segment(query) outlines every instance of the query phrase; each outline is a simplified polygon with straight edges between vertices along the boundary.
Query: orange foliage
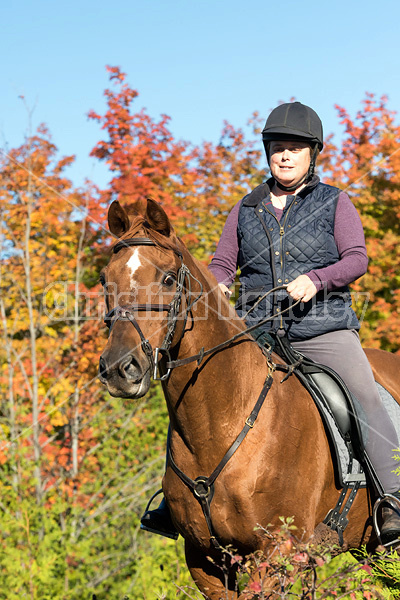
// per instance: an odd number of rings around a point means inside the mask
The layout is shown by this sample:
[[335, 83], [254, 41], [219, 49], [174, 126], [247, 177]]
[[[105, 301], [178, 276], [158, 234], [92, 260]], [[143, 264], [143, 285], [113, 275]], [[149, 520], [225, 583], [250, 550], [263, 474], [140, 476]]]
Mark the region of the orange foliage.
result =
[[[126, 82], [126, 75], [117, 67], [108, 67], [114, 88], [105, 90], [108, 110], [102, 116], [90, 110], [89, 117], [97, 121], [107, 134], [107, 139], [99, 142], [90, 153], [108, 165], [113, 175], [108, 189], [101, 193], [102, 202], [107, 203], [115, 199], [127, 204], [150, 197], [160, 202], [173, 221], [175, 229], [189, 247], [194, 250], [199, 258], [208, 259], [215, 246], [230, 208], [253, 186], [261, 181], [264, 173], [258, 169], [259, 151], [254, 149], [255, 142], [246, 140], [243, 132], [225, 122], [219, 145], [204, 142], [201, 147], [193, 147], [188, 142], [175, 140], [169, 128], [170, 117], [163, 114], [158, 122], [149, 116], [144, 109], [137, 112], [132, 112], [132, 105], [139, 95]], [[253, 114], [252, 127], [258, 127], [258, 116]]]
[[[77, 281], [88, 257], [87, 245], [101, 233], [97, 225], [98, 202], [89, 189], [83, 192], [76, 191], [62, 172], [74, 157], [55, 160], [56, 149], [43, 125], [35, 135], [3, 157], [0, 167], [2, 261], [0, 275], [0, 333], [2, 341], [0, 351], [0, 384], [3, 398], [7, 400], [4, 411], [5, 434], [0, 442], [0, 460], [13, 459], [15, 442], [25, 449], [24, 460], [32, 460], [40, 470], [41, 479], [36, 488], [39, 497], [57, 481], [61, 489], [72, 489], [73, 465], [71, 434], [77, 413], [87, 420], [95, 411], [94, 403], [99, 386], [97, 382], [97, 357], [103, 343], [96, 311], [88, 322], [75, 318], [75, 307], [80, 315], [84, 297], [90, 292], [82, 281]], [[76, 460], [80, 463], [92, 444], [91, 437], [79, 435]], [[76, 298], [70, 288], [79, 290], [82, 300]]]
[[398, 249], [400, 242], [400, 126], [395, 124], [395, 113], [387, 109], [387, 98], [383, 96], [377, 100], [373, 94], [368, 93], [354, 119], [348, 113], [343, 107], [336, 106], [341, 124], [344, 126], [344, 134], [340, 147], [335, 146], [331, 135], [328, 139], [321, 158], [321, 163], [326, 175], [325, 181], [341, 187], [348, 192], [360, 214], [363, 223], [370, 262], [368, 272], [362, 279], [353, 286], [355, 290], [369, 295], [369, 303], [362, 330], [364, 344], [373, 347], [381, 347], [385, 349], [398, 352], [400, 348], [399, 323], [400, 278], [398, 258]]

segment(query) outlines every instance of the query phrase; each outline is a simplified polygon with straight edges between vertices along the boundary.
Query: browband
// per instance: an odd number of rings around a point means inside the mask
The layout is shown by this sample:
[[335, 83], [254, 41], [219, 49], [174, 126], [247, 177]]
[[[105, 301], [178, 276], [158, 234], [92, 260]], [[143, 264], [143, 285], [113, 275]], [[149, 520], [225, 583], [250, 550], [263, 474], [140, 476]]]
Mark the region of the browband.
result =
[[136, 238], [131, 238], [124, 240], [119, 241], [114, 247], [113, 250], [114, 254], [118, 253], [119, 251], [120, 250], [126, 247], [133, 246], [141, 245], [156, 246], [156, 243], [149, 238], [146, 238], [138, 237]]
[[[154, 241], [149, 238], [143, 237], [135, 237], [119, 241], [113, 248], [113, 252], [114, 254], [118, 253], [121, 249], [132, 246], [146, 245], [149, 246], [155, 246], [160, 247]], [[182, 259], [182, 253], [176, 248], [170, 248], [178, 257]]]

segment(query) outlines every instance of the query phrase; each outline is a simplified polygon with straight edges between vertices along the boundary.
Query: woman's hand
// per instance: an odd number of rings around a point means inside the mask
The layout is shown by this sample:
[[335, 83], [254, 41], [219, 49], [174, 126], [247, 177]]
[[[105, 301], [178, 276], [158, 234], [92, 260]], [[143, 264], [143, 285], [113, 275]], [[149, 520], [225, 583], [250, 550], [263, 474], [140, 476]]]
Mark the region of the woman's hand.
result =
[[311, 300], [315, 296], [317, 292], [317, 288], [311, 280], [307, 275], [300, 275], [294, 280], [289, 283], [286, 288], [291, 297], [297, 300], [301, 299], [303, 303]]
[[221, 283], [219, 284], [218, 284], [220, 289], [224, 295], [228, 298], [232, 295], [232, 291], [225, 285]]

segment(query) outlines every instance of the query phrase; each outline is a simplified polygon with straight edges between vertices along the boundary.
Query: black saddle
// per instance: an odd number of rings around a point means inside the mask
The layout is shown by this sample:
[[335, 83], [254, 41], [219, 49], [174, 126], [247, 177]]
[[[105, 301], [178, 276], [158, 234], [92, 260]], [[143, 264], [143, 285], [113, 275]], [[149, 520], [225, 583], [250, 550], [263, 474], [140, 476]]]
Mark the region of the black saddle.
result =
[[[342, 490], [337, 503], [335, 507], [329, 511], [323, 522], [338, 533], [340, 545], [343, 543], [343, 532], [348, 523], [347, 516], [359, 488], [371, 485], [379, 497], [384, 495], [382, 487], [375, 471], [366, 455], [363, 440], [363, 430], [366, 422], [361, 406], [337, 373], [328, 367], [313, 361], [294, 349], [286, 337], [275, 334], [276, 340], [274, 350], [287, 364], [276, 368], [287, 372], [283, 380], [293, 374], [298, 378], [311, 395], [321, 415], [325, 427], [327, 431], [336, 468], [337, 484]], [[347, 451], [346, 464], [342, 466], [339, 444], [334, 429], [337, 429]]]
[[[319, 409], [327, 409], [334, 419], [337, 427], [345, 443], [351, 446], [353, 455], [362, 463], [365, 459], [363, 437], [363, 432], [365, 419], [361, 407], [338, 374], [333, 370], [308, 358], [293, 348], [287, 338], [277, 335], [274, 351], [287, 363], [290, 374], [294, 373], [313, 397]], [[362, 420], [358, 419], [361, 413]]]

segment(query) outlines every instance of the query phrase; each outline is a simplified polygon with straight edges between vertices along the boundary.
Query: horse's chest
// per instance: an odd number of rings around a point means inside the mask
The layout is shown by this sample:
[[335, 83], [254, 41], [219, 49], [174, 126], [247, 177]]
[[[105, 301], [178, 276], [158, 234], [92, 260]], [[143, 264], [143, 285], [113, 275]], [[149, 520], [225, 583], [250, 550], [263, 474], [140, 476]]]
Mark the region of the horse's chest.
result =
[[224, 478], [222, 474], [215, 484], [212, 500], [209, 504], [210, 530], [207, 524], [207, 518], [200, 503], [189, 489], [181, 485], [165, 485], [165, 492], [175, 522], [179, 530], [186, 539], [190, 539], [195, 544], [209, 550], [211, 536], [215, 535], [221, 544], [226, 545], [233, 544], [253, 551], [259, 547], [259, 536], [255, 529], [258, 523], [265, 521], [265, 506], [261, 505], [240, 478], [238, 473], [235, 478], [232, 474]]

